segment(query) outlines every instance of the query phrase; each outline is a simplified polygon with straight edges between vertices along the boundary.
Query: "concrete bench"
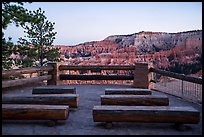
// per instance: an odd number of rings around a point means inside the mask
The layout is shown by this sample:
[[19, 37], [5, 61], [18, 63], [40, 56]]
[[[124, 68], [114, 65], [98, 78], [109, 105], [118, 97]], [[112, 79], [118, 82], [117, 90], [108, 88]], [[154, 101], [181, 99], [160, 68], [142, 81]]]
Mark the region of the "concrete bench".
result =
[[50, 120], [48, 124], [50, 125], [48, 126], [54, 126], [58, 119], [59, 120], [64, 120], [68, 119], [69, 113], [69, 106], [50, 105], [45, 105], [21, 104], [2, 104], [2, 119], [5, 120]]
[[165, 95], [101, 95], [101, 105], [111, 105], [128, 106], [168, 106], [169, 104], [169, 100], [167, 96]]
[[195, 124], [199, 123], [200, 119], [200, 112], [192, 107], [183, 107], [163, 106], [94, 106], [93, 111], [93, 118], [94, 122], [105, 122], [108, 124], [112, 124], [112, 122], [136, 122], [165, 123], [173, 123], [181, 125], [184, 124]]
[[71, 108], [77, 108], [79, 103], [79, 94], [37, 94], [33, 95], [6, 95], [2, 96], [2, 103], [5, 104], [33, 104], [50, 105], [67, 105]]
[[152, 93], [152, 91], [148, 89], [144, 89], [134, 88], [109, 88], [105, 89], [105, 95], [116, 94], [123, 94], [138, 95], [151, 95]]
[[76, 94], [76, 88], [64, 87], [60, 87], [56, 86], [52, 87], [54, 86], [47, 86], [43, 87], [37, 87], [33, 88], [32, 93], [33, 94]]

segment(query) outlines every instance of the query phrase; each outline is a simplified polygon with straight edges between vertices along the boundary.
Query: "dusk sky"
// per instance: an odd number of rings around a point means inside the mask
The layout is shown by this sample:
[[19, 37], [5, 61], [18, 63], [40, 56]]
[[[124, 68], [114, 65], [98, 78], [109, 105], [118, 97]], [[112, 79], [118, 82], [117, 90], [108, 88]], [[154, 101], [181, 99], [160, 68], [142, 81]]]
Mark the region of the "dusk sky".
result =
[[[172, 33], [185, 31], [202, 29], [202, 2], [35, 2], [24, 4], [24, 7], [30, 10], [36, 10], [40, 8], [45, 11], [45, 15], [47, 16], [48, 20], [55, 23], [54, 29], [57, 33], [56, 38], [53, 44], [56, 45], [74, 45], [85, 42], [102, 40], [111, 35], [123, 35], [135, 33], [142, 31], [167, 32]], [[23, 30], [19, 28], [17, 28], [13, 25], [9, 25], [9, 26], [5, 32], [5, 37], [11, 36], [13, 39], [13, 43], [17, 41], [19, 37], [24, 37]]]

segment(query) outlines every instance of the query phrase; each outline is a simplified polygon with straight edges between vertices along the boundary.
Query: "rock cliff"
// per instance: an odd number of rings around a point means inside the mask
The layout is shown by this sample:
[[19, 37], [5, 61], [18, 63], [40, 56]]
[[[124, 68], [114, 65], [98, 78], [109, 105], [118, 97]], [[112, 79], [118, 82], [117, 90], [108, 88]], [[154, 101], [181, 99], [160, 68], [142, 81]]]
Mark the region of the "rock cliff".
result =
[[137, 62], [152, 62], [156, 68], [160, 68], [180, 73], [188, 74], [192, 74], [197, 72], [201, 70], [202, 66], [202, 30], [193, 30], [195, 31], [190, 31], [174, 33], [158, 32], [148, 32], [144, 31], [137, 33], [126, 35], [116, 35], [110, 36], [101, 41], [95, 41], [79, 44], [75, 46], [55, 46], [61, 48], [62, 57], [68, 64], [90, 65], [132, 65]]

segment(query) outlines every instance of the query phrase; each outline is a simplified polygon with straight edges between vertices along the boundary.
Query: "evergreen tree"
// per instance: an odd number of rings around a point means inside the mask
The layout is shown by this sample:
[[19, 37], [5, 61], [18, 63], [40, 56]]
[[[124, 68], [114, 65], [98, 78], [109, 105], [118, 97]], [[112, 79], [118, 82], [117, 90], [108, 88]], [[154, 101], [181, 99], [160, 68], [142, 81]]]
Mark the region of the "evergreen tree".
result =
[[[26, 67], [35, 65], [36, 66], [43, 66], [48, 61], [60, 61], [59, 59], [60, 53], [58, 48], [54, 48], [52, 44], [55, 38], [56, 32], [53, 32], [54, 28], [54, 23], [48, 21], [46, 16], [44, 15], [45, 11], [42, 11], [41, 8], [40, 8], [33, 12], [34, 21], [27, 25], [26, 25], [22, 27], [26, 30], [24, 32], [28, 35], [24, 38], [20, 38], [18, 42], [20, 44], [18, 47], [20, 55], [24, 58], [22, 61], [23, 62], [19, 62], [22, 66]], [[26, 49], [26, 47], [29, 47], [29, 51], [28, 49], [25, 54], [23, 54], [22, 49]]]
[[3, 70], [8, 69], [10, 69], [12, 65], [14, 65], [15, 61], [14, 63], [13, 59], [9, 58], [12, 53], [15, 54], [16, 54], [16, 47], [11, 40], [13, 39], [11, 38], [8, 39], [10, 40], [6, 40], [5, 36], [4, 38], [4, 33], [3, 31], [7, 29], [9, 23], [10, 24], [14, 24], [18, 27], [20, 26], [24, 26], [26, 22], [28, 22], [32, 21], [32, 14], [27, 9], [23, 8], [23, 3], [21, 2], [12, 2], [14, 3], [8, 2], [2, 2], [2, 68]]
[[[39, 9], [38, 10], [33, 12], [28, 10], [23, 7], [23, 3], [21, 2], [2, 2], [2, 70], [11, 69], [12, 66], [25, 67], [35, 66], [40, 64], [41, 66], [46, 63], [46, 60], [42, 61], [44, 60], [42, 59], [47, 59], [47, 61], [59, 61], [59, 59], [58, 59], [60, 55], [59, 49], [53, 48], [52, 47], [53, 40], [55, 39], [56, 32], [53, 32], [53, 29], [54, 23], [49, 22], [46, 18], [44, 14], [44, 12]], [[8, 25], [9, 24], [15, 24], [17, 28], [18, 27], [20, 26], [24, 28], [27, 35], [28, 40], [25, 38], [20, 38], [18, 45], [14, 45], [11, 38], [10, 37], [8, 41], [4, 36], [4, 32], [3, 31], [7, 29]], [[13, 54], [15, 55], [19, 55], [19, 58], [13, 59], [9, 57]]]

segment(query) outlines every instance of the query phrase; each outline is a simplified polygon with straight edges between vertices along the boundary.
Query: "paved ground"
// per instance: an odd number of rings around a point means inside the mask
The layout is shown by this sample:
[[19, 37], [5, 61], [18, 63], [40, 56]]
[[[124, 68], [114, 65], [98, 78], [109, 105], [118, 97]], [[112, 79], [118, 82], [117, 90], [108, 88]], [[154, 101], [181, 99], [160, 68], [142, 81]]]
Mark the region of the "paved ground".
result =
[[[92, 109], [94, 105], [100, 105], [100, 95], [104, 94], [105, 88], [120, 88], [131, 87], [128, 85], [66, 85], [68, 86], [77, 88], [77, 93], [80, 95], [79, 106], [78, 108], [70, 110], [69, 117], [66, 121], [59, 121], [55, 127], [47, 127], [47, 121], [29, 121], [31, 120], [23, 121], [14, 121], [12, 120], [2, 121], [2, 135], [62, 135], [202, 135], [202, 106], [188, 102], [178, 98], [169, 95], [170, 105], [175, 106], [192, 106], [197, 109], [201, 111], [201, 123], [194, 125], [186, 124], [184, 130], [176, 130], [171, 123], [113, 123], [113, 129], [106, 129], [103, 123], [94, 123], [92, 116]], [[33, 85], [26, 87], [21, 87], [3, 90], [3, 94], [31, 94], [32, 88], [37, 85]], [[153, 94], [165, 94], [159, 92], [153, 91]]]

